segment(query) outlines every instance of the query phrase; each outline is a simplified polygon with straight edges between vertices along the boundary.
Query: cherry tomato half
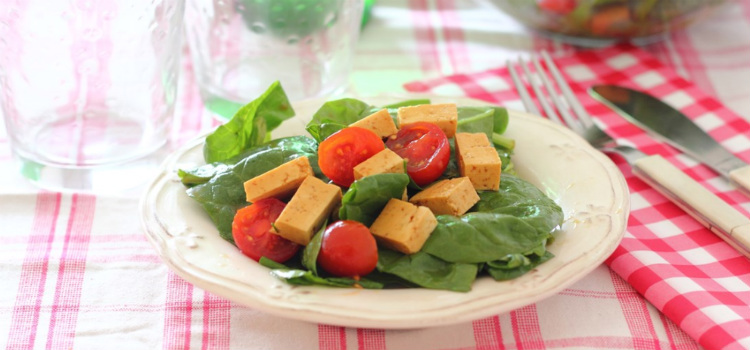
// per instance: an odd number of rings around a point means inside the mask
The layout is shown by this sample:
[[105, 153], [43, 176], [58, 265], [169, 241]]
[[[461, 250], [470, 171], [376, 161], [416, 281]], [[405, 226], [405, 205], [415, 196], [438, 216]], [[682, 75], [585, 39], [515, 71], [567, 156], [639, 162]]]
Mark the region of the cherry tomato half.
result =
[[385, 147], [380, 137], [370, 130], [358, 127], [347, 127], [335, 133], [320, 143], [318, 150], [318, 163], [321, 170], [327, 177], [340, 186], [349, 187], [354, 180], [353, 168], [357, 165], [384, 149]]
[[300, 248], [298, 244], [284, 238], [273, 232], [271, 225], [279, 216], [286, 204], [275, 198], [261, 199], [248, 206], [240, 209], [236, 212], [232, 225], [232, 233], [235, 243], [243, 254], [257, 261], [263, 256], [279, 263], [283, 263], [295, 255]]
[[375, 269], [378, 259], [377, 245], [374, 237], [366, 226], [359, 222], [351, 220], [342, 220], [333, 223], [327, 227], [323, 234], [320, 250], [317, 261], [321, 268], [334, 276], [343, 277], [359, 277], [367, 275]]
[[417, 185], [423, 186], [435, 181], [447, 168], [450, 157], [450, 147], [445, 133], [435, 124], [424, 122], [416, 123], [403, 126], [395, 136], [386, 140], [386, 146], [401, 157], [407, 160], [407, 172]]

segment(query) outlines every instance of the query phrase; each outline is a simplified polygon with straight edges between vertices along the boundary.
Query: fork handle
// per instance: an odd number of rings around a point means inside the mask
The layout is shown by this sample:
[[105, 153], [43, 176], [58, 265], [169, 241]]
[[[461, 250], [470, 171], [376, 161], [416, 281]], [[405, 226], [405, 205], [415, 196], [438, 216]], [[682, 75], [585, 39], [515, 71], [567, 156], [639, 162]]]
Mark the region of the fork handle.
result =
[[750, 220], [745, 216], [659, 155], [652, 155], [637, 160], [633, 165], [634, 174], [661, 193], [741, 253], [750, 258]]

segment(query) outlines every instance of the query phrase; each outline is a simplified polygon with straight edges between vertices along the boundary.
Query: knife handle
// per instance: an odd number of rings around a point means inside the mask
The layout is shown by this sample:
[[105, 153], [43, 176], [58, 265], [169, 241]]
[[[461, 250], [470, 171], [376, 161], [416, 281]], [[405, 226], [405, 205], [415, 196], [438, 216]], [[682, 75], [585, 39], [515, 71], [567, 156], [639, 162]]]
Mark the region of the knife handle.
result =
[[750, 258], [750, 219], [738, 211], [659, 155], [652, 155], [637, 160], [633, 165], [634, 174], [661, 193], [741, 253]]
[[733, 170], [729, 173], [729, 177], [736, 185], [740, 186], [744, 193], [750, 196], [750, 165]]

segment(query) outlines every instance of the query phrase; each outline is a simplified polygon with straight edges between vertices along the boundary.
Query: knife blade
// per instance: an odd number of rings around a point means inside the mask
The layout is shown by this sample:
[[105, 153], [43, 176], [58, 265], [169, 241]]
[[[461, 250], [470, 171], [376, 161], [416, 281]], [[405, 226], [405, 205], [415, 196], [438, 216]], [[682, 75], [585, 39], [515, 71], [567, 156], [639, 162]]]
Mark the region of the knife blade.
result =
[[655, 136], [660, 140], [669, 144], [695, 159], [700, 161], [737, 185], [745, 194], [750, 196], [750, 165], [732, 154], [684, 114], [666, 103], [647, 93], [622, 86], [612, 85], [597, 85], [590, 87], [589, 92], [593, 97], [608, 106], [627, 120]]

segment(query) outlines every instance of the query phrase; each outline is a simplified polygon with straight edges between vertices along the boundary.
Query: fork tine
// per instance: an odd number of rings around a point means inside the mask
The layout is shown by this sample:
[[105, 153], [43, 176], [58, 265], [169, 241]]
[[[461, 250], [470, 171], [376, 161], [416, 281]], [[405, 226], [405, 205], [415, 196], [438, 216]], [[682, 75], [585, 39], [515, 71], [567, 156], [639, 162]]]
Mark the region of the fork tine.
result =
[[[547, 118], [554, 122], [563, 125], [565, 124], [563, 122], [555, 111], [550, 105], [547, 101], [545, 94], [542, 90], [537, 80], [533, 79], [534, 77], [529, 69], [527, 64], [522, 60], [524, 59], [519, 58], [518, 62], [527, 78], [527, 80], [532, 88], [532, 89], [537, 97], [537, 101], [539, 102], [543, 109]], [[541, 79], [544, 79], [544, 71], [537, 71], [538, 75]]]
[[527, 111], [528, 112], [535, 115], [540, 115], [539, 111], [534, 103], [527, 90], [524, 84], [520, 78], [516, 69], [509, 59], [506, 63], [506, 66], [509, 71], [511, 78], [522, 101]]
[[[550, 79], [542, 67], [537, 56], [532, 56], [532, 62], [539, 75], [540, 78], [545, 87], [550, 98], [556, 107], [558, 113], [562, 118], [565, 124], [579, 134], [583, 133], [584, 127], [580, 121], [573, 118], [573, 117], [569, 111], [569, 105], [567, 105], [561, 100], [559, 95], [556, 91]], [[559, 82], [558, 87], [559, 89]]]
[[580, 103], [577, 98], [573, 93], [568, 84], [550, 57], [546, 50], [542, 50], [541, 54], [547, 68], [553, 76], [558, 86], [572, 109], [575, 113], [577, 117], [586, 128], [588, 128], [594, 125], [593, 120]]

